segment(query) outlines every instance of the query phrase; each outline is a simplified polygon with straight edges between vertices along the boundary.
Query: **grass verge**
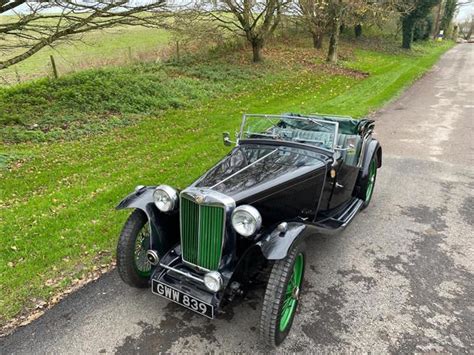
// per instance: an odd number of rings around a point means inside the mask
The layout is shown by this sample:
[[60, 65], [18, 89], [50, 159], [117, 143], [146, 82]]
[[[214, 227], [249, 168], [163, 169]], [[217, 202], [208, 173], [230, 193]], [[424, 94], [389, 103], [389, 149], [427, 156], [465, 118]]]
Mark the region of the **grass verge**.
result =
[[199, 63], [182, 63], [176, 64], [171, 63], [164, 65], [151, 63], [126, 67], [88, 70], [58, 80], [44, 79], [19, 85], [7, 90], [0, 90], [0, 137], [4, 143], [41, 142], [76, 139], [82, 136], [100, 133], [115, 127], [129, 125], [136, 121], [138, 115], [157, 115], [171, 108], [184, 108], [210, 98], [236, 92], [251, 81], [257, 81], [263, 78], [273, 80], [279, 73], [272, 72], [267, 68], [256, 69], [250, 66], [237, 67], [224, 63], [217, 64]]
[[[44, 144], [24, 143], [4, 146], [0, 152], [9, 169], [0, 170], [0, 285], [0, 315], [2, 324], [20, 312], [31, 308], [39, 300], [46, 301], [98, 265], [112, 261], [117, 236], [128, 213], [114, 211], [114, 206], [138, 184], [155, 184], [164, 183], [184, 188], [225, 154], [229, 150], [221, 144], [221, 131], [236, 131], [242, 113], [325, 112], [361, 116], [379, 107], [424, 73], [451, 45], [447, 43], [420, 45], [414, 55], [400, 54], [394, 55], [362, 50], [356, 52], [356, 57], [344, 65], [370, 73], [369, 77], [365, 79], [338, 72], [319, 72], [302, 66], [298, 70], [276, 69], [263, 66], [251, 68], [252, 80], [242, 79], [242, 85], [237, 85], [230, 80], [198, 79], [203, 85], [220, 84], [222, 92], [196, 98], [188, 108], [169, 108], [157, 119], [155, 115], [146, 115], [131, 126], [114, 129], [107, 133], [71, 141], [61, 141]], [[243, 70], [241, 65], [233, 64], [235, 70]], [[261, 70], [265, 76], [252, 75]], [[211, 72], [220, 70], [218, 64]], [[22, 157], [19, 161], [8, 157]], [[50, 104], [56, 105], [58, 101], [53, 100]]]

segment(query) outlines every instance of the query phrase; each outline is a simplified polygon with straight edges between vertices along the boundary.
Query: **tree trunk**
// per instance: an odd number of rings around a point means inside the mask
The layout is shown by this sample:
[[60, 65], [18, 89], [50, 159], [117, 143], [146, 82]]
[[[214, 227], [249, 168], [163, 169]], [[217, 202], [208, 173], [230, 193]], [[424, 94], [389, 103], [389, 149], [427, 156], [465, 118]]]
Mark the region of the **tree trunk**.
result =
[[362, 25], [360, 24], [358, 24], [354, 26], [354, 33], [356, 38], [360, 38], [362, 35]]
[[440, 29], [440, 21], [441, 13], [442, 3], [441, 1], [438, 5], [437, 13], [434, 27], [433, 34], [433, 38], [435, 41], [437, 37]]
[[312, 33], [313, 41], [313, 45], [315, 49], [320, 49], [322, 48], [323, 40], [323, 33]]
[[261, 50], [263, 46], [262, 42], [257, 40], [251, 42], [253, 55], [253, 62], [256, 63], [261, 62], [262, 59], [261, 54]]
[[346, 27], [344, 23], [340, 23], [339, 30], [340, 35], [341, 33], [345, 33]]
[[337, 53], [339, 37], [340, 23], [339, 15], [332, 19], [331, 28], [331, 33], [329, 43], [329, 47], [328, 51], [327, 62], [335, 64], [337, 63], [338, 56]]
[[411, 44], [412, 44], [415, 19], [408, 15], [403, 18], [402, 23], [402, 32], [403, 36], [402, 43], [402, 47], [406, 49], [411, 49]]
[[447, 0], [444, 7], [444, 13], [440, 23], [441, 23], [440, 28], [445, 31], [444, 32], [446, 39], [450, 34], [452, 37], [452, 33], [451, 33], [453, 29], [451, 25], [457, 6], [457, 1], [455, 0]]

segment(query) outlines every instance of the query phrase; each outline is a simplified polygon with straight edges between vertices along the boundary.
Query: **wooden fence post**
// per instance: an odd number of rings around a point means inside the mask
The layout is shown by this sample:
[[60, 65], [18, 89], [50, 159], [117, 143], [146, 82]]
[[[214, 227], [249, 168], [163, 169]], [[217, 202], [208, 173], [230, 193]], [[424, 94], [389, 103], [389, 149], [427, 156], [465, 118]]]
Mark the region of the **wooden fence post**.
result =
[[180, 61], [180, 50], [179, 41], [176, 41], [176, 53], [177, 61]]
[[19, 74], [17, 66], [14, 66], [14, 69], [16, 77], [17, 82], [20, 83], [21, 81], [20, 74]]
[[54, 57], [52, 56], [54, 55], [50, 55], [50, 59], [52, 67], [53, 75], [55, 79], [58, 79], [58, 73]]

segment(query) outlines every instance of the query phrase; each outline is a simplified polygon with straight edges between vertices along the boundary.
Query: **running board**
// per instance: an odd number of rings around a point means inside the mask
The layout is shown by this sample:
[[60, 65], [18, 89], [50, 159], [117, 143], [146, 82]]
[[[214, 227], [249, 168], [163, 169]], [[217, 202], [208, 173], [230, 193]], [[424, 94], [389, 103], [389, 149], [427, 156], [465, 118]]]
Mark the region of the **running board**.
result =
[[335, 234], [342, 231], [352, 220], [359, 211], [363, 205], [364, 201], [358, 198], [354, 198], [348, 205], [347, 207], [333, 216], [315, 222], [313, 225], [316, 230], [316, 232], [324, 234]]

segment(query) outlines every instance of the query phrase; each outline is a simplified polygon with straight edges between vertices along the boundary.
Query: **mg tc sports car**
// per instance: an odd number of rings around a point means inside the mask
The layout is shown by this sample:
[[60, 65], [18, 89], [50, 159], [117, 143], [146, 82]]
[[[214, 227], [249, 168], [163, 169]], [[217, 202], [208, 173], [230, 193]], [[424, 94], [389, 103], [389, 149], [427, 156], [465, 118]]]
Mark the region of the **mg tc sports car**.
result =
[[116, 209], [133, 209], [121, 232], [117, 248], [117, 268], [123, 281], [133, 287], [150, 288], [151, 292], [209, 318], [215, 318], [225, 304], [244, 294], [258, 278], [266, 280], [259, 328], [261, 336], [269, 346], [278, 346], [290, 331], [299, 303], [304, 297], [301, 292], [307, 259], [305, 241], [317, 234], [331, 234], [339, 232], [351, 222], [358, 212], [368, 206], [372, 197], [378, 169], [382, 163], [382, 150], [378, 141], [373, 138], [374, 121], [366, 119], [357, 120], [349, 117], [316, 114], [254, 115], [246, 114], [243, 118], [240, 130], [233, 143], [229, 133], [224, 133], [224, 145], [235, 145], [224, 158], [185, 189], [179, 190], [171, 185], [139, 186], [118, 205]]

